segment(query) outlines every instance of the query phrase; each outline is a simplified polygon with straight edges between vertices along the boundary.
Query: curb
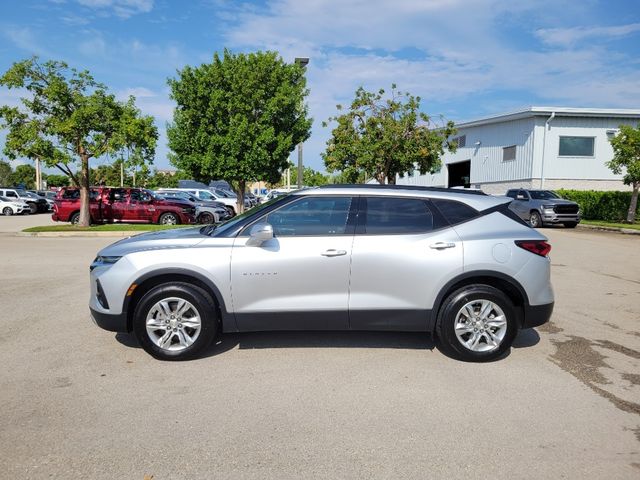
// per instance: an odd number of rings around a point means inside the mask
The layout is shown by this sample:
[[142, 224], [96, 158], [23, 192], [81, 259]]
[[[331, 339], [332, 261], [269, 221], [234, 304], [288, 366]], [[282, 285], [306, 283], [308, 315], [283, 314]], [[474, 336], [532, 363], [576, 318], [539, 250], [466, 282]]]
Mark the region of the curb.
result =
[[640, 230], [617, 227], [600, 226], [596, 225], [579, 224], [577, 227], [581, 229], [590, 230], [603, 231], [608, 232], [625, 234], [632, 235], [640, 235]]
[[52, 238], [59, 237], [94, 237], [119, 238], [128, 237], [142, 233], [146, 233], [146, 231], [111, 231], [89, 232], [78, 231], [76, 232], [15, 232], [13, 235], [23, 237], [48, 237]]

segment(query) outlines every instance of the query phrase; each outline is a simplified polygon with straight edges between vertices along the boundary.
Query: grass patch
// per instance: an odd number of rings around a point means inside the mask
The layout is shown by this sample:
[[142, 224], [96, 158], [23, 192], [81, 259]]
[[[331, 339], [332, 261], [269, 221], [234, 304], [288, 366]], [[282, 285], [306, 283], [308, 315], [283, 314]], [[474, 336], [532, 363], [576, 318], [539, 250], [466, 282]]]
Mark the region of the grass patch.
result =
[[588, 225], [606, 227], [624, 228], [627, 229], [640, 230], [640, 224], [638, 223], [630, 224], [601, 221], [591, 220], [581, 220], [581, 223]]
[[62, 225], [52, 225], [31, 227], [23, 230], [23, 232], [60, 232], [115, 231], [150, 231], [165, 230], [175, 228], [179, 228], [192, 227], [197, 225], [169, 225], [147, 224], [113, 224], [95, 225], [88, 227], [84, 227], [67, 224]]

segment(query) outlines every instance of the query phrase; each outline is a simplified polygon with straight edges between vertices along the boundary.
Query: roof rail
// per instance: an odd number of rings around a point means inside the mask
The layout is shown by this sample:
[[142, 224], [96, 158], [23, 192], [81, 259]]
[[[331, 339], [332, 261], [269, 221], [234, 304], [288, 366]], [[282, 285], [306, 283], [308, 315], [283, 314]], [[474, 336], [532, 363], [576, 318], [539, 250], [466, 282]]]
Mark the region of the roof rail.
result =
[[480, 190], [446, 188], [440, 187], [434, 187], [410, 185], [393, 185], [371, 184], [328, 184], [322, 186], [316, 187], [321, 189], [326, 188], [364, 188], [380, 189], [397, 190], [413, 190], [429, 192], [440, 192], [468, 194], [473, 195], [488, 195]]

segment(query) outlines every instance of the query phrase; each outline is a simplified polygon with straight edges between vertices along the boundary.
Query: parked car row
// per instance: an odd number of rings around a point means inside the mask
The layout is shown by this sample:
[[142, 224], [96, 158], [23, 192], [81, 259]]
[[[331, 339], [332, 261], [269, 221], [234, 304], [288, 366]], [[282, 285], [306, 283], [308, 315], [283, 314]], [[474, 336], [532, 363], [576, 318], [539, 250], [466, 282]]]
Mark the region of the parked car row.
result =
[[[52, 210], [53, 202], [49, 202], [46, 198], [41, 196], [34, 192], [18, 188], [0, 187], [0, 197], [4, 198], [3, 203], [0, 209], [4, 215], [23, 214], [29, 213], [31, 214], [48, 212]], [[26, 203], [27, 208], [23, 207]]]
[[[180, 224], [216, 224], [227, 220], [236, 215], [236, 199], [222, 194], [203, 189], [161, 189], [154, 191], [138, 188], [93, 187], [89, 190], [91, 223], [155, 223], [171, 225]], [[76, 188], [66, 187], [60, 190], [54, 200], [52, 219], [55, 221], [78, 223], [80, 216], [80, 190]], [[244, 203], [246, 209], [251, 208], [252, 203], [248, 201]]]

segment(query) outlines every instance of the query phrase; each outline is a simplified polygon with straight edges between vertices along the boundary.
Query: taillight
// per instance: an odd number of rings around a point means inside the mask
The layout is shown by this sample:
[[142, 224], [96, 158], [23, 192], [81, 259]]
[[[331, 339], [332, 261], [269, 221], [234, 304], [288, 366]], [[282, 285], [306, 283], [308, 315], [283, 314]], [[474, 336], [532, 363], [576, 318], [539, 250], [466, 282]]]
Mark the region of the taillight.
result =
[[514, 243], [524, 249], [538, 255], [543, 256], [547, 256], [551, 250], [551, 245], [545, 241], [537, 240], [519, 240]]

